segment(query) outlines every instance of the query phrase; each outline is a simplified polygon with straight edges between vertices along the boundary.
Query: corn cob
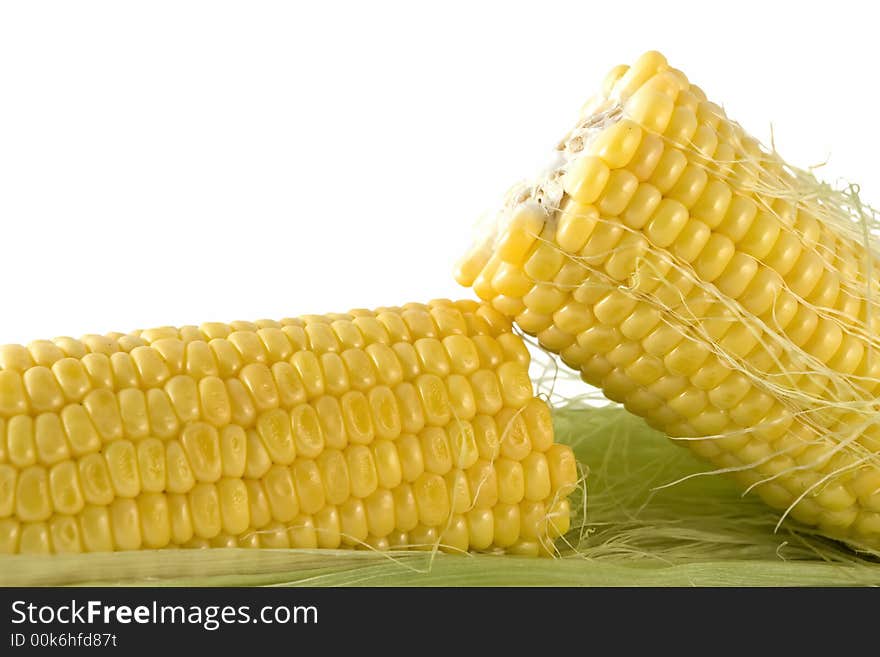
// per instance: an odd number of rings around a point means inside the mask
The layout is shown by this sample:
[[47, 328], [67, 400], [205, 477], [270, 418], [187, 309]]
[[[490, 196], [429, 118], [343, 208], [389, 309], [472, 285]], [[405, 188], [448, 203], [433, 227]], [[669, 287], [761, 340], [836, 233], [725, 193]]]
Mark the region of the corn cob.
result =
[[550, 553], [553, 539], [569, 529], [569, 494], [576, 480], [576, 465], [570, 448], [555, 444], [548, 405], [533, 395], [525, 346], [502, 314], [478, 303], [444, 301], [285, 320], [185, 326], [0, 347], [0, 552], [49, 553], [220, 546], [306, 548], [440, 546], [455, 550], [499, 550], [527, 554]]
[[585, 105], [575, 127], [558, 145], [554, 165], [533, 182], [513, 189], [498, 216], [459, 264], [456, 278], [580, 373], [583, 379], [715, 465], [777, 508], [827, 534], [860, 544], [880, 545], [880, 428], [877, 423], [876, 397], [880, 382], [880, 354], [876, 353], [880, 317], [875, 296], [880, 280], [870, 265], [876, 246], [857, 207], [761, 146], [658, 52], [647, 52], [631, 66], [618, 66], [609, 73], [599, 94]]

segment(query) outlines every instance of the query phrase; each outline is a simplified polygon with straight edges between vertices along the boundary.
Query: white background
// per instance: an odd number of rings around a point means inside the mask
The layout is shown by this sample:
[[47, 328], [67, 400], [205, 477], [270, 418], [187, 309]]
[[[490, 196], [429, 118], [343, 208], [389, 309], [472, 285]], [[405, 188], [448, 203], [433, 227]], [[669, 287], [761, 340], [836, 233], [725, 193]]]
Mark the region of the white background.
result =
[[0, 6], [0, 343], [169, 324], [288, 316], [467, 294], [451, 280], [452, 264], [469, 243], [473, 222], [515, 182], [534, 173], [609, 68], [656, 48], [764, 141], [773, 123], [778, 148], [793, 164], [810, 165], [831, 158], [822, 176], [861, 182], [866, 200], [880, 203], [877, 12], [869, 2], [580, 2], [441, 3], [101, 2], [3, 2]]

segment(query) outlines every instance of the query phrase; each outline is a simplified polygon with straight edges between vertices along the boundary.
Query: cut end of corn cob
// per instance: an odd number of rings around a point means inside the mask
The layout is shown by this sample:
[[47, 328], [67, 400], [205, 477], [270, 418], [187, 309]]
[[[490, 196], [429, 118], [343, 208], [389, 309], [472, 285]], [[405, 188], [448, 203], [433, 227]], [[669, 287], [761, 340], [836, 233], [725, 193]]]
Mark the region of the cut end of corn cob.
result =
[[528, 373], [529, 353], [503, 314], [472, 301], [440, 301], [285, 320], [185, 326], [0, 347], [0, 553], [51, 553], [221, 546], [280, 548], [432, 548], [553, 554], [553, 539], [568, 531], [570, 494], [578, 475], [571, 448], [555, 444], [549, 407], [534, 395]]
[[557, 166], [512, 193], [491, 229], [459, 264], [455, 277], [580, 373], [583, 379], [732, 476], [771, 505], [829, 535], [862, 544], [880, 546], [880, 436], [876, 398], [880, 385], [878, 278], [871, 212], [766, 150], [658, 52], [648, 52], [630, 66], [616, 66], [557, 148]]

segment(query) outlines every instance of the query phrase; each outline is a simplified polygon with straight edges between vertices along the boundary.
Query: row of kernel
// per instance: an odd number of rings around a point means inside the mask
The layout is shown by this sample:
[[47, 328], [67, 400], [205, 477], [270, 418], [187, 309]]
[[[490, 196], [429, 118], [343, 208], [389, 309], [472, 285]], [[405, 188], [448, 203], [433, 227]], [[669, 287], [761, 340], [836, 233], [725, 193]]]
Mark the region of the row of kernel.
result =
[[317, 315], [272, 322], [265, 320], [256, 323], [238, 322], [227, 324], [212, 323], [201, 325], [198, 335], [182, 335], [172, 327], [139, 331], [137, 335], [150, 345], [158, 341], [177, 340], [184, 342], [229, 339], [236, 333], [252, 333], [262, 338], [268, 351], [272, 351], [271, 343], [277, 342], [283, 334], [294, 348], [321, 351], [340, 351], [351, 348], [359, 348], [375, 342], [387, 344], [400, 341], [412, 342], [422, 338], [441, 338], [454, 335], [491, 333], [491, 326], [473, 312], [480, 310], [453, 302], [439, 302], [435, 305], [409, 304], [400, 308], [380, 309], [375, 312], [361, 311], [350, 314]]
[[[246, 480], [251, 524], [257, 536], [271, 535], [279, 528], [302, 522], [303, 518], [323, 518], [337, 525], [339, 531], [330, 531], [337, 539], [319, 547], [337, 547], [340, 543], [351, 546], [366, 541], [369, 536], [386, 537], [394, 533], [411, 532], [420, 527], [443, 528], [452, 516], [473, 512], [477, 515], [492, 513], [495, 507], [521, 506], [532, 510], [531, 517], [536, 522], [547, 515], [543, 510], [558, 503], [572, 489], [573, 476], [565, 472], [553, 491], [537, 499], [502, 497], [508, 492], [502, 489], [486, 493], [482, 488], [474, 499], [468, 489], [468, 475], [460, 471], [445, 477], [425, 472], [412, 483], [404, 483], [392, 489], [379, 487], [363, 497], [348, 497], [343, 500], [296, 498], [293, 492], [299, 484], [296, 480], [289, 481], [282, 470], [278, 470], [274, 481]], [[284, 547], [280, 545], [262, 542], [262, 547]], [[218, 521], [211, 527], [218, 532], [222, 523]], [[204, 539], [215, 538], [202, 532], [198, 537]], [[477, 547], [482, 549], [490, 545], [490, 541]], [[488, 485], [494, 488], [496, 483], [492, 480]]]
[[90, 453], [78, 460], [58, 459], [50, 468], [27, 464], [21, 472], [13, 465], [0, 465], [0, 490], [5, 492], [0, 517], [16, 512], [26, 520], [46, 519], [54, 511], [76, 513], [85, 503], [106, 504], [116, 496], [134, 497], [143, 492], [186, 492], [197, 482], [213, 482], [223, 477], [262, 477], [274, 465], [289, 465], [296, 459], [318, 459], [329, 482], [348, 488], [349, 471], [361, 474], [367, 483], [355, 482], [358, 492], [380, 484], [391, 486], [405, 473], [410, 481], [426, 470], [444, 475], [454, 466], [467, 469], [480, 458], [491, 461], [500, 456], [513, 461], [540, 460], [552, 444], [552, 425], [546, 405], [535, 398], [521, 410], [506, 409], [495, 419], [487, 415], [474, 416], [473, 420], [451, 420], [445, 428], [429, 427], [418, 436], [402, 435], [395, 445], [396, 431], [375, 439], [349, 430], [350, 445], [333, 433], [327, 445], [315, 409], [305, 404], [291, 415], [279, 409], [261, 415], [256, 431], [246, 432], [235, 424], [220, 430], [201, 422], [188, 424], [177, 441], [146, 438], [135, 443], [120, 439], [106, 445], [101, 453]]
[[[497, 333], [505, 328], [495, 317], [491, 323], [481, 316], [480, 309], [461, 302], [456, 303], [440, 300], [432, 305], [410, 304], [395, 312], [362, 312], [356, 315], [331, 315], [318, 317], [319, 321], [286, 320], [282, 322], [263, 320], [254, 323], [206, 324], [200, 328], [192, 327], [147, 329], [130, 335], [86, 336], [80, 342], [71, 338], [36, 341], [27, 346], [7, 345], [0, 347], [0, 370], [9, 369], [23, 371], [34, 366], [52, 367], [56, 362], [65, 358], [81, 359], [90, 354], [112, 357], [117, 354], [119, 360], [139, 348], [159, 342], [170, 350], [188, 350], [191, 342], [209, 342], [215, 339], [226, 340], [238, 347], [241, 356], [247, 360], [252, 354], [255, 339], [263, 344], [256, 348], [257, 360], [275, 357], [279, 360], [289, 357], [290, 349], [307, 349], [341, 351], [350, 348], [360, 348], [374, 342], [389, 344], [398, 341], [412, 342], [422, 338], [443, 338], [452, 335]], [[277, 357], [278, 350], [287, 354]]]
[[[270, 379], [269, 366], [260, 361], [266, 359], [255, 353], [247, 365], [236, 355], [238, 351], [223, 349], [223, 343], [215, 340], [210, 343], [191, 342], [179, 360], [161, 344], [156, 347], [139, 347], [131, 355], [122, 353], [109, 357], [99, 354], [90, 354], [81, 359], [62, 359], [50, 368], [35, 366], [20, 373], [14, 370], [0, 372], [0, 416], [18, 413], [56, 411], [67, 402], [79, 402], [95, 389], [153, 388], [185, 385], [175, 372], [184, 371], [194, 380], [222, 376], [238, 376], [253, 392], [258, 393], [262, 382]], [[397, 343], [390, 347], [379, 342], [364, 349], [349, 349], [340, 353], [326, 352], [318, 355], [310, 351], [278, 352], [279, 358], [290, 355], [290, 362], [274, 362], [271, 371], [277, 385], [299, 388], [305, 385], [310, 395], [317, 396], [325, 392], [340, 394], [351, 388], [366, 389], [381, 381], [391, 384], [423, 372], [445, 376], [451, 373], [468, 374], [481, 365], [496, 366], [498, 356], [521, 360], [527, 357], [513, 335], [508, 333], [497, 337], [479, 336], [472, 339], [457, 335], [442, 339], [424, 338], [413, 343]]]
[[[523, 502], [519, 504], [499, 504], [494, 508], [481, 508], [453, 514], [438, 525], [425, 525], [419, 522], [416, 514], [409, 513], [396, 525], [410, 529], [392, 528], [381, 502], [354, 499], [340, 506], [329, 506], [313, 516], [300, 515], [291, 523], [272, 522], [257, 530], [249, 531], [235, 538], [226, 535], [223, 545], [256, 548], [336, 548], [342, 546], [381, 550], [396, 549], [432, 549], [436, 545], [452, 551], [502, 549], [510, 551], [519, 544], [531, 544], [524, 552], [532, 554], [552, 552], [551, 541], [567, 531], [570, 523], [570, 508], [567, 499], [550, 502]], [[220, 545], [216, 540], [194, 539], [184, 547], [199, 548]]]
[[[92, 377], [106, 378], [102, 371], [116, 370], [123, 379], [134, 380], [137, 373], [144, 377], [144, 385], [161, 378], [161, 373], [154, 373], [155, 360], [143, 347], [157, 343], [174, 373], [181, 373], [188, 367], [196, 372], [205, 369], [204, 345], [189, 346], [189, 342], [206, 342], [221, 340], [215, 350], [228, 353], [216, 354], [215, 359], [228, 354], [231, 345], [243, 361], [282, 360], [289, 357], [292, 350], [307, 349], [341, 351], [376, 342], [387, 344], [398, 341], [412, 342], [424, 338], [440, 339], [461, 334], [484, 335], [497, 334], [510, 328], [496, 316], [485, 317], [484, 309], [477, 309], [477, 313], [462, 313], [454, 306], [441, 304], [430, 311], [434, 315], [418, 318], [420, 310], [401, 311], [416, 315], [403, 317], [392, 313], [380, 313], [388, 326], [377, 332], [374, 317], [364, 315], [348, 320], [336, 320], [328, 324], [320, 322], [303, 324], [311, 327], [312, 342], [305, 330], [284, 332], [280, 324], [249, 331], [232, 329], [243, 324], [221, 325], [231, 330], [206, 329], [199, 340], [194, 335], [183, 341], [177, 329], [158, 329], [140, 332], [151, 340], [135, 336], [107, 337], [89, 336], [81, 343], [65, 337], [56, 340], [64, 349], [50, 341], [36, 341], [27, 347], [12, 345], [0, 346], [0, 369], [23, 371], [35, 366], [51, 367], [64, 358], [80, 360], [88, 356], [106, 357], [90, 359], [100, 362], [93, 365]], [[118, 343], [124, 339], [131, 341], [124, 350]], [[300, 326], [287, 324], [294, 329], [304, 329]], [[106, 360], [116, 360], [108, 367]], [[334, 334], [329, 336], [322, 328]], [[185, 366], [191, 360], [193, 365]]]
[[[0, 553], [48, 554], [181, 547], [328, 548], [369, 546], [375, 549], [432, 547], [436, 544], [451, 550], [507, 548], [526, 542], [543, 546], [543, 551], [550, 551], [550, 541], [568, 530], [570, 510], [567, 500], [498, 505], [493, 509], [473, 509], [452, 515], [435, 525], [423, 525], [417, 514], [403, 517], [401, 522], [389, 520], [395, 501], [388, 491], [367, 500], [351, 500], [339, 506], [327, 506], [314, 514], [301, 514], [288, 523], [274, 522], [258, 529], [246, 529], [224, 517], [209, 513], [201, 518], [202, 510], [190, 510], [191, 503], [183, 496], [151, 495], [137, 501], [120, 500], [108, 506], [89, 506], [79, 516], [55, 515], [47, 521], [24, 523], [9, 519], [0, 520]], [[219, 495], [212, 501], [213, 493], [206, 490], [204, 494], [209, 503], [223, 501]]]
[[187, 494], [144, 493], [135, 498], [118, 498], [105, 505], [86, 504], [76, 515], [57, 514], [40, 521], [24, 521], [14, 518], [0, 519], [0, 552], [91, 552], [165, 547], [172, 543], [183, 543], [195, 536], [213, 537], [222, 530], [237, 533], [247, 531], [247, 491], [241, 479], [224, 479], [214, 484], [198, 484]]
[[337, 505], [350, 496], [366, 497], [380, 487], [392, 489], [402, 482], [412, 483], [427, 475], [460, 478], [465, 471], [472, 484], [482, 490], [487, 499], [493, 499], [498, 481], [502, 483], [501, 498], [505, 501], [518, 501], [525, 496], [531, 499], [544, 499], [556, 484], [570, 475], [573, 464], [566, 449], [547, 447], [544, 452], [535, 451], [525, 454], [515, 451], [493, 434], [494, 428], [490, 425], [487, 431], [469, 435], [460, 428], [426, 430], [421, 436], [406, 435], [397, 441], [380, 440], [370, 446], [351, 445], [343, 449], [328, 449], [313, 459], [299, 457], [288, 467], [273, 463], [268, 453], [256, 454], [262, 447], [256, 439], [248, 437], [248, 461], [244, 471], [246, 477], [266, 481], [267, 477], [277, 484], [278, 504], [296, 504], [294, 492], [312, 491], [309, 495], [318, 508], [325, 499]]
[[[330, 449], [315, 460], [298, 461], [289, 467], [272, 465], [260, 479], [246, 479], [251, 524], [259, 529], [274, 521], [286, 523], [302, 513], [315, 514], [327, 504], [339, 506], [350, 503], [352, 498], [361, 499], [370, 509], [384, 509], [385, 518], [394, 509], [395, 522], [389, 525], [403, 529], [417, 521], [430, 526], [442, 523], [452, 511], [461, 512], [473, 508], [489, 508], [498, 503], [518, 503], [523, 500], [538, 501], [568, 495], [577, 479], [576, 465], [570, 449], [556, 444], [544, 454], [532, 454], [520, 463], [501, 457], [494, 463], [480, 459], [466, 469], [452, 469], [442, 475], [395, 460], [392, 443], [381, 443], [370, 449], [364, 446], [351, 446], [344, 453]], [[422, 449], [420, 445], [413, 445], [416, 452]]]
[[[328, 500], [342, 505], [346, 543], [363, 541], [368, 533], [382, 537], [394, 531], [411, 531], [420, 523], [425, 526], [440, 526], [454, 512], [459, 514], [501, 505], [507, 528], [503, 536], [510, 536], [512, 512], [507, 507], [520, 503], [532, 511], [523, 515], [533, 523], [546, 514], [535, 511], [546, 499], [564, 497], [572, 488], [576, 475], [570, 449], [556, 445], [544, 456], [526, 461], [524, 470], [518, 464], [500, 459], [496, 467], [484, 462], [467, 471], [457, 470], [444, 477], [424, 471], [414, 482], [397, 486], [393, 491], [377, 487], [351, 492], [363, 494], [363, 501], [326, 497], [315, 465], [306, 463], [303, 470], [276, 466], [261, 480], [220, 479], [216, 484], [198, 483], [185, 495], [144, 492], [133, 499], [102, 500], [103, 504], [90, 503], [65, 508], [62, 515], [18, 515], [26, 527], [40, 525], [40, 542], [46, 545], [49, 527], [58, 551], [79, 551], [80, 539], [70, 535], [79, 529], [70, 519], [80, 512], [86, 550], [135, 549], [142, 547], [163, 547], [170, 542], [182, 543], [194, 536], [210, 540], [222, 531], [231, 534], [241, 533], [251, 524], [259, 529], [272, 522], [290, 522], [302, 513], [319, 514]], [[33, 551], [34, 538], [27, 529], [23, 538], [23, 551]], [[1, 520], [4, 527], [18, 526], [18, 521]], [[513, 543], [495, 538], [496, 546]], [[67, 534], [63, 548], [58, 543]]]
[[[219, 428], [233, 422], [248, 427], [258, 420], [258, 414], [282, 405], [308, 425], [315, 425], [314, 412], [302, 407], [309, 392], [294, 368], [278, 363], [271, 372], [262, 365], [246, 369], [240, 378], [224, 381], [216, 377], [206, 377], [197, 384], [190, 377], [176, 376], [163, 389], [151, 389], [146, 392], [129, 387], [115, 394], [106, 389], [91, 391], [80, 404], [70, 404], [57, 413], [42, 413], [36, 416], [16, 415], [7, 420], [0, 418], [0, 463], [8, 460], [22, 468], [40, 461], [48, 465], [62, 460], [96, 451], [101, 444], [125, 437], [139, 439], [152, 435], [162, 438], [173, 438], [179, 432], [181, 425], [202, 419]], [[444, 380], [432, 374], [421, 374], [411, 383], [399, 383], [393, 390], [387, 386], [375, 386], [366, 393], [356, 390], [345, 392], [338, 397], [319, 394], [312, 403], [323, 419], [321, 424], [333, 434], [351, 434], [354, 440], [369, 442], [374, 434], [394, 438], [401, 430], [418, 431], [424, 423], [444, 425], [453, 417], [468, 420], [478, 413], [494, 414], [505, 404], [517, 408], [531, 399], [531, 388], [524, 366], [508, 361], [498, 366], [497, 372], [479, 369], [469, 376], [451, 375]], [[311, 393], [324, 393], [312, 377]]]
[[[8, 465], [0, 465], [0, 489], [3, 493], [0, 518], [14, 514], [24, 521], [44, 521], [54, 512], [73, 515], [89, 504], [106, 505], [118, 497], [133, 498], [146, 493], [172, 492], [183, 493], [193, 488], [197, 481], [216, 481], [220, 476], [239, 477], [243, 474], [245, 454], [244, 431], [234, 427], [227, 428], [218, 439], [209, 425], [193, 426], [180, 441], [163, 442], [153, 438], [148, 438], [136, 444], [126, 440], [120, 440], [107, 445], [101, 453], [93, 453], [76, 460], [65, 460], [50, 467], [30, 466], [20, 470]], [[218, 476], [214, 476], [214, 467], [218, 468]]]
[[35, 366], [52, 367], [59, 361], [66, 359], [80, 360], [92, 354], [110, 357], [118, 353], [127, 354], [148, 343], [136, 335], [116, 334], [104, 336], [96, 335], [88, 335], [79, 340], [68, 337], [61, 337], [51, 340], [39, 340], [31, 342], [26, 346], [15, 344], [0, 345], [0, 370], [15, 370], [20, 372]]

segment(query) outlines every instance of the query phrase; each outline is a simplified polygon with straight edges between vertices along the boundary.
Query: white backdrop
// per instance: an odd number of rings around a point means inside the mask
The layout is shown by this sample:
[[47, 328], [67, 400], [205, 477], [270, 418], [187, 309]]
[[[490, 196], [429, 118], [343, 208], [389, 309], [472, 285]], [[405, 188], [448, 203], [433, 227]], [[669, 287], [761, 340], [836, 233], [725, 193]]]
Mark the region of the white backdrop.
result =
[[451, 279], [452, 264], [469, 242], [472, 223], [516, 181], [534, 173], [611, 65], [629, 62], [646, 49], [659, 49], [757, 136], [767, 140], [772, 121], [778, 149], [794, 164], [809, 165], [831, 158], [822, 175], [861, 182], [866, 200], [880, 202], [876, 10], [867, 2], [645, 2], [534, 2], [359, 3], [227, 2], [5, 2], [0, 5], [0, 343], [158, 325], [287, 316], [466, 294]]

